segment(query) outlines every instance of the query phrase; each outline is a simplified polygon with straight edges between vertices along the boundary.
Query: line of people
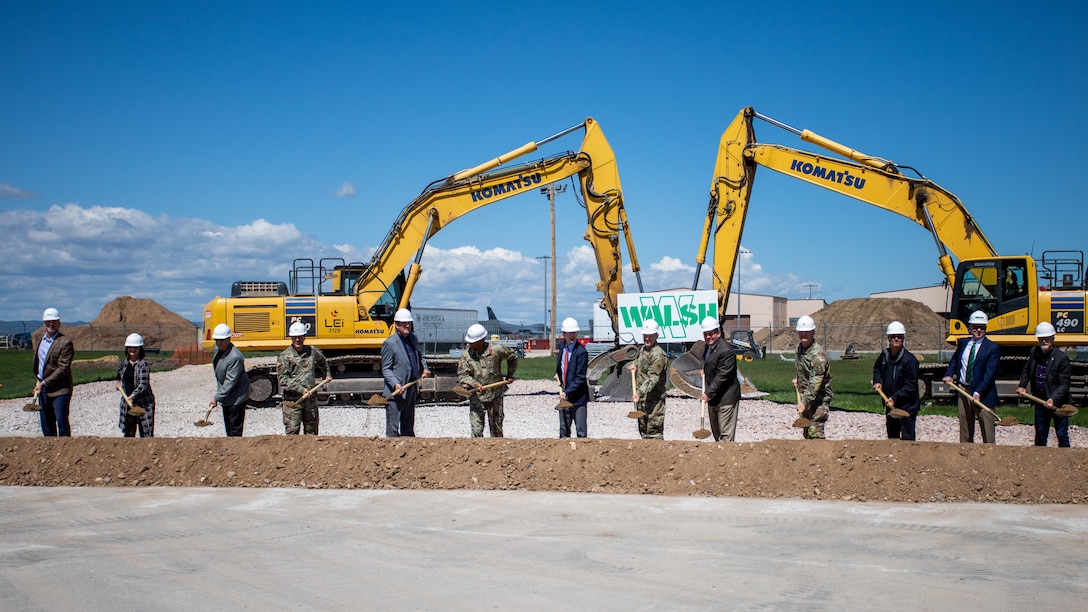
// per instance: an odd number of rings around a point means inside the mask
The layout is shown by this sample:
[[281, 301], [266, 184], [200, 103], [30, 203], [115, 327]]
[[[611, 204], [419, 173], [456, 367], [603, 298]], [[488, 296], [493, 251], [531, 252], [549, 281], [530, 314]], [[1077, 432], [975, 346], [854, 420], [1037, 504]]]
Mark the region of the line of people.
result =
[[[942, 378], [947, 385], [962, 385], [965, 392], [958, 402], [960, 442], [974, 443], [976, 423], [983, 443], [994, 443], [997, 402], [996, 378], [1001, 349], [986, 337], [988, 317], [977, 310], [968, 317], [969, 337], [960, 340]], [[518, 356], [510, 347], [486, 342], [486, 328], [477, 323], [468, 328], [458, 367], [458, 383], [469, 391], [469, 423], [472, 437], [483, 437], [486, 424], [492, 437], [503, 437], [503, 397], [517, 370]], [[395, 332], [381, 346], [387, 437], [414, 436], [415, 408], [419, 395], [417, 382], [432, 375], [414, 332], [412, 312], [403, 308], [394, 313]], [[1034, 331], [1039, 345], [1030, 350], [1016, 393], [1040, 398], [1044, 403], [1035, 407], [1035, 445], [1046, 447], [1052, 423], [1061, 447], [1069, 447], [1068, 418], [1055, 412], [1070, 401], [1071, 364], [1064, 352], [1054, 349], [1055, 327], [1044, 321]], [[75, 346], [60, 330], [60, 314], [55, 307], [43, 311], [44, 334], [34, 345], [35, 394], [43, 436], [71, 436], [69, 410], [73, 387], [72, 364]], [[295, 321], [288, 330], [291, 343], [277, 358], [277, 376], [283, 399], [283, 421], [286, 434], [319, 434], [319, 416], [315, 388], [332, 380], [326, 358], [319, 348], [306, 345], [306, 325]], [[916, 440], [919, 408], [919, 360], [906, 347], [906, 328], [895, 320], [886, 327], [887, 345], [875, 359], [872, 386], [884, 399], [888, 439]], [[708, 317], [700, 323], [703, 337], [701, 402], [706, 404], [714, 441], [734, 441], [741, 393], [735, 354], [714, 317]], [[829, 355], [815, 339], [816, 323], [810, 316], [801, 316], [796, 325], [799, 341], [796, 352], [797, 413], [808, 422], [802, 434], [805, 439], [823, 439], [833, 397]], [[633, 400], [639, 413], [638, 430], [643, 439], [664, 439], [668, 358], [658, 343], [660, 328], [652, 319], [641, 329], [643, 341], [628, 368], [633, 379]], [[555, 380], [560, 384], [559, 437], [587, 437], [587, 413], [590, 391], [587, 375], [589, 355], [578, 339], [579, 325], [575, 318], [566, 318], [561, 327], [563, 338], [556, 355]], [[121, 392], [118, 427], [126, 437], [154, 435], [155, 400], [142, 335], [133, 332], [125, 340], [125, 356], [118, 364], [116, 388]], [[242, 352], [231, 343], [231, 327], [219, 323], [211, 334], [216, 346], [212, 364], [217, 386], [208, 408], [221, 406], [226, 436], [242, 436], [246, 406], [251, 390]]]

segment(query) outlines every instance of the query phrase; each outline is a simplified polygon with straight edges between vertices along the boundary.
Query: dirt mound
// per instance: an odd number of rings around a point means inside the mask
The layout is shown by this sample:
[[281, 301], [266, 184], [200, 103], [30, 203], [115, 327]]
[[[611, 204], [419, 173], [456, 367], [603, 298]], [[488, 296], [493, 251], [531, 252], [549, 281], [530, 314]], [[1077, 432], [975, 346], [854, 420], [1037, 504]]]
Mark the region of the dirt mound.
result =
[[587, 439], [356, 438], [325, 436], [264, 436], [249, 438], [168, 438], [136, 439], [87, 437], [6, 439], [0, 447], [0, 485], [57, 486], [184, 486], [518, 490], [713, 496], [777, 497], [902, 502], [966, 501], [1020, 503], [1087, 503], [1088, 495], [1088, 450], [876, 440], [824, 441], [774, 440], [750, 443], [711, 443], [643, 440]]
[[[817, 325], [816, 340], [828, 350], [843, 351], [851, 343], [857, 351], [879, 351], [885, 346], [885, 332], [887, 324], [894, 320], [902, 322], [906, 328], [908, 348], [913, 351], [935, 351], [947, 348], [940, 330], [948, 325], [945, 319], [920, 302], [903, 298], [858, 298], [836, 301], [812, 315]], [[796, 348], [798, 341], [797, 333], [792, 329], [776, 332], [773, 342], [773, 350], [777, 352], [789, 352]], [[757, 339], [757, 343], [766, 344], [769, 333], [765, 331]]]
[[[177, 314], [170, 311], [153, 300], [123, 296], [114, 299], [105, 305], [97, 316], [89, 325], [73, 326], [62, 326], [63, 333], [71, 337], [77, 350], [115, 350], [122, 352], [126, 335], [135, 332], [144, 336], [145, 347], [173, 351], [176, 347], [194, 345], [197, 341], [197, 328], [189, 321]], [[35, 334], [35, 339], [45, 332], [40, 328]]]

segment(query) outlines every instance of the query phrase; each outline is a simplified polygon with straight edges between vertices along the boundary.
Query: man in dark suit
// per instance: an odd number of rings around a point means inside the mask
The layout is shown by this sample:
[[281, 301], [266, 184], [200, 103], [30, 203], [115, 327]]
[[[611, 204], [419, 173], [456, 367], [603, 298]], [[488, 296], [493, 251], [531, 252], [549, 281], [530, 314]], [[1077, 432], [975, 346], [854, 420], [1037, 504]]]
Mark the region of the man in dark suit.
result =
[[[947, 384], [957, 380], [977, 400], [992, 410], [998, 405], [996, 380], [1000, 359], [1000, 347], [985, 337], [988, 319], [983, 311], [976, 311], [970, 315], [968, 322], [969, 338], [959, 339], [957, 348], [948, 365], [943, 379]], [[959, 407], [960, 443], [973, 443], [976, 419], [979, 424], [983, 443], [995, 443], [995, 418], [993, 413], [982, 409], [961, 396]]]
[[1055, 350], [1054, 345], [1056, 330], [1052, 324], [1044, 321], [1037, 325], [1035, 333], [1039, 345], [1032, 349], [1022, 372], [1017, 391], [1018, 395], [1024, 395], [1030, 385], [1032, 395], [1046, 401], [1046, 406], [1036, 405], [1034, 413], [1035, 419], [1035, 436], [1034, 445], [1039, 446], [1047, 446], [1051, 421], [1053, 420], [1059, 447], [1070, 447], [1067, 416], [1058, 416], [1054, 411], [1070, 401], [1071, 364], [1067, 355], [1060, 350]]
[[740, 386], [738, 382], [735, 352], [729, 343], [723, 341], [720, 326], [716, 318], [707, 316], [701, 323], [705, 346], [703, 361], [704, 388], [700, 400], [707, 403], [712, 433], [715, 441], [734, 441], [737, 422], [738, 405], [741, 398]]
[[386, 437], [415, 436], [414, 428], [415, 408], [418, 397], [418, 384], [408, 387], [408, 383], [428, 377], [431, 373], [423, 356], [416, 336], [413, 332], [414, 320], [411, 311], [401, 308], [394, 314], [394, 324], [396, 332], [384, 341], [381, 347], [381, 367], [385, 385], [383, 395], [388, 401], [386, 408]]
[[587, 378], [588, 362], [588, 350], [576, 340], [580, 329], [576, 319], [569, 317], [562, 322], [563, 341], [560, 345], [557, 356], [556, 375], [562, 387], [560, 398], [571, 403], [573, 407], [559, 410], [559, 438], [567, 438], [571, 437], [571, 425], [574, 424], [577, 438], [587, 438], [587, 408], [590, 395]]
[[59, 331], [60, 325], [60, 317], [57, 308], [46, 308], [43, 314], [43, 324], [46, 333], [34, 344], [33, 370], [37, 380], [33, 391], [41, 408], [39, 415], [43, 436], [54, 436], [71, 437], [69, 414], [71, 397], [74, 388], [71, 366], [74, 355], [74, 346], [70, 339]]

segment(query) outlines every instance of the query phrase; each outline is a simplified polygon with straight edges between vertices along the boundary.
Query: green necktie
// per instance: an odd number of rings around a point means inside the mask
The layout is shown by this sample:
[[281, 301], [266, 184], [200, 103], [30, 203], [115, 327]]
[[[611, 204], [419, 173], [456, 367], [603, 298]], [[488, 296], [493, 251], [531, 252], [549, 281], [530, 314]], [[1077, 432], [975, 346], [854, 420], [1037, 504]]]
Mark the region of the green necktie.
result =
[[973, 379], [973, 368], [975, 355], [976, 353], [977, 343], [973, 342], [967, 363], [966, 370], [966, 377], [965, 384], [970, 385]]

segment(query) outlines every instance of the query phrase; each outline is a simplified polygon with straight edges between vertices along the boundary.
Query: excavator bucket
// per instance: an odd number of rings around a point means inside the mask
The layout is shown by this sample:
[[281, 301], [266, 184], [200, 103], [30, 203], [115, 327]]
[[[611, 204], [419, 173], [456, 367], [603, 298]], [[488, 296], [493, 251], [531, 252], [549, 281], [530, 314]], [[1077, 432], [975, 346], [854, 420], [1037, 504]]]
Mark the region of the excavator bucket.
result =
[[[690, 350], [673, 361], [669, 371], [669, 378], [675, 388], [696, 399], [701, 396], [702, 355], [705, 349], [704, 341], [697, 341]], [[769, 395], [760, 391], [738, 370], [738, 380], [741, 385], [741, 396], [745, 399], [755, 399]]]
[[618, 402], [632, 402], [632, 397], [629, 381], [630, 375], [626, 373], [625, 366], [637, 356], [638, 345], [627, 345], [600, 354], [593, 358], [588, 365], [587, 376], [590, 383], [597, 382], [597, 401]]

